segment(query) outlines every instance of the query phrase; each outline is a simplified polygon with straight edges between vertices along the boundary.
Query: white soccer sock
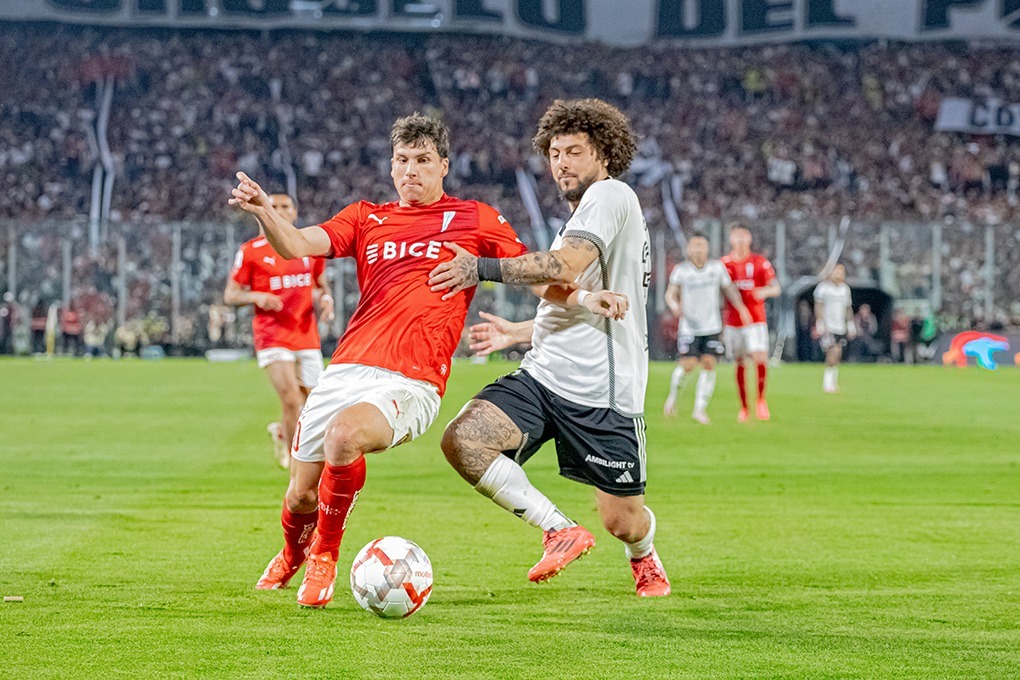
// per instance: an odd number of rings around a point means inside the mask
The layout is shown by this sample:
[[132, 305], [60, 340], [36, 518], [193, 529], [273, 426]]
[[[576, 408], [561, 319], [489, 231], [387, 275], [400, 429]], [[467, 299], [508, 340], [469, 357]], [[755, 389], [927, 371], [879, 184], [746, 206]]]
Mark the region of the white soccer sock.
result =
[[678, 365], [674, 369], [671, 376], [669, 392], [669, 396], [675, 397], [679, 388], [682, 383], [686, 372], [682, 365]]
[[544, 531], [556, 531], [576, 524], [561, 513], [549, 499], [530, 483], [525, 472], [521, 466], [506, 456], [500, 455], [491, 464], [475, 487], [478, 492], [494, 501], [498, 505], [524, 520], [533, 526], [541, 527]]
[[696, 387], [696, 391], [694, 413], [704, 413], [714, 391], [716, 380], [716, 372], [713, 370], [708, 370], [702, 369], [699, 375]]
[[639, 559], [648, 555], [653, 549], [653, 542], [656, 526], [656, 520], [654, 514], [646, 505], [644, 509], [649, 516], [650, 524], [648, 532], [645, 537], [633, 543], [625, 543], [625, 553], [629, 559]]
[[823, 389], [833, 389], [837, 386], [838, 378], [838, 367], [834, 366], [829, 366], [825, 368], [823, 380]]

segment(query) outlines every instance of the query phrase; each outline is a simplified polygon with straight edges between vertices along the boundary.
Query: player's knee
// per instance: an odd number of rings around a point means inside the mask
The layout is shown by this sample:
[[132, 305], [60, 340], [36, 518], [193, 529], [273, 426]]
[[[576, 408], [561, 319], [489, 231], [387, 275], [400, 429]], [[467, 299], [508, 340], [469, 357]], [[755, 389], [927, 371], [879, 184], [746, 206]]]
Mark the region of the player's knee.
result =
[[343, 466], [351, 464], [366, 451], [370, 449], [366, 441], [366, 434], [363, 427], [346, 419], [334, 418], [328, 427], [325, 434], [324, 449], [326, 462], [334, 466]]
[[290, 512], [298, 514], [306, 514], [316, 510], [318, 503], [317, 489], [313, 487], [309, 489], [300, 489], [296, 488], [292, 485], [288, 490], [285, 499], [286, 504]]
[[464, 429], [463, 416], [459, 416], [448, 424], [444, 432], [441, 442], [441, 448], [448, 461], [456, 467], [456, 461], [458, 461], [463, 448], [465, 427]]

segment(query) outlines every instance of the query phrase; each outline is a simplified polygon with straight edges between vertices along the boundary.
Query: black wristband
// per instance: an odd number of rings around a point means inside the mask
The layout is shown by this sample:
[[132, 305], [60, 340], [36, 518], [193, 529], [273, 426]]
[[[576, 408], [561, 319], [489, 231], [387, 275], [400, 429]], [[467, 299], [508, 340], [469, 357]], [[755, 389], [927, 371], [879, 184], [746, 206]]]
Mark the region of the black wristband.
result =
[[479, 281], [487, 281], [502, 282], [503, 278], [499, 258], [489, 258], [481, 257], [477, 259], [477, 268]]

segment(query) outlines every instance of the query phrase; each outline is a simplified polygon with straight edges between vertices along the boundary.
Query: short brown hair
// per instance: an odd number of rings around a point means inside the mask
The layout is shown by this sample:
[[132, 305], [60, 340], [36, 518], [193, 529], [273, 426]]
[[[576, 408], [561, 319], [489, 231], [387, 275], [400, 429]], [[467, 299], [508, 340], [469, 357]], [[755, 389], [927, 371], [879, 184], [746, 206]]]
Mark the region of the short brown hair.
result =
[[628, 119], [619, 109], [599, 99], [555, 100], [539, 121], [537, 133], [532, 141], [535, 150], [547, 158], [553, 137], [572, 134], [585, 133], [596, 148], [599, 158], [608, 161], [608, 173], [612, 176], [618, 176], [626, 172], [636, 151], [634, 135]]
[[392, 148], [403, 145], [415, 148], [421, 148], [427, 146], [428, 142], [432, 143], [441, 158], [447, 158], [449, 154], [449, 129], [439, 120], [416, 112], [408, 116], [397, 119], [392, 127], [390, 140]]

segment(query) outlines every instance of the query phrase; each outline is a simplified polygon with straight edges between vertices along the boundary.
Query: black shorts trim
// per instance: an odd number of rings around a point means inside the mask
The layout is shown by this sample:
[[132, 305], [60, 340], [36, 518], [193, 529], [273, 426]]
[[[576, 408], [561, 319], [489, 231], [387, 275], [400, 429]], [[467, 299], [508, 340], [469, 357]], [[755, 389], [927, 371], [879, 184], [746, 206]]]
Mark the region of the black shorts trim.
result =
[[698, 357], [709, 355], [719, 357], [725, 353], [725, 348], [720, 333], [697, 336], [683, 334], [679, 334], [677, 340], [677, 348], [680, 357]]
[[502, 453], [523, 465], [549, 440], [555, 440], [560, 476], [595, 487], [614, 496], [636, 496], [644, 493], [646, 481], [645, 424], [643, 418], [629, 418], [611, 409], [583, 406], [565, 399], [547, 389], [522, 369], [496, 380], [481, 390], [475, 398], [490, 402], [506, 414], [522, 432], [522, 444], [515, 450], [507, 450]]
[[844, 349], [848, 346], [849, 342], [847, 334], [836, 334], [828, 333], [823, 335], [819, 343], [822, 348], [826, 350], [834, 346], [838, 346]]

